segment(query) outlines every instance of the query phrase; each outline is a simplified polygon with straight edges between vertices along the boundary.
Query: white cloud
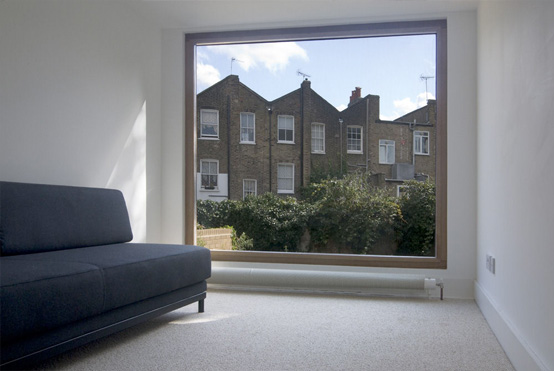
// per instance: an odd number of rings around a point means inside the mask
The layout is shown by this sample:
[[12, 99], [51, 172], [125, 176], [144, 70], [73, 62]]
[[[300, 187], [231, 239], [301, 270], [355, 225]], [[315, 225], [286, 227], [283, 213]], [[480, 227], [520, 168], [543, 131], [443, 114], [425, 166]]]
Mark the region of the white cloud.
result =
[[251, 44], [233, 45], [209, 46], [208, 48], [214, 52], [228, 56], [230, 62], [232, 58], [236, 58], [235, 65], [239, 66], [246, 71], [260, 65], [273, 73], [283, 69], [288, 65], [289, 61], [294, 58], [299, 58], [304, 60], [308, 60], [307, 52], [295, 42], [283, 42], [281, 43], [271, 43]]
[[397, 115], [396, 113], [392, 116], [381, 114], [380, 115], [380, 119], [383, 120], [389, 121], [393, 121], [399, 117], [401, 115]]
[[401, 116], [416, 109], [417, 109], [417, 104], [412, 101], [410, 97], [409, 97], [399, 100], [394, 100], [393, 103], [394, 107], [398, 110], [394, 112], [398, 114], [400, 116]]
[[393, 120], [426, 105], [428, 99], [436, 99], [434, 95], [430, 93], [423, 92], [418, 94], [416, 98], [416, 102], [412, 101], [411, 97], [407, 97], [403, 99], [393, 101], [393, 104], [396, 110], [389, 116], [385, 115], [381, 115], [381, 119], [386, 120]]
[[423, 92], [417, 95], [417, 107], [419, 108], [424, 106], [427, 105], [427, 100], [430, 99], [436, 99], [434, 95], [430, 93], [427, 93]]
[[197, 82], [199, 86], [204, 86], [208, 87], [216, 83], [221, 80], [220, 73], [216, 68], [209, 64], [205, 64], [202, 62], [197, 62]]

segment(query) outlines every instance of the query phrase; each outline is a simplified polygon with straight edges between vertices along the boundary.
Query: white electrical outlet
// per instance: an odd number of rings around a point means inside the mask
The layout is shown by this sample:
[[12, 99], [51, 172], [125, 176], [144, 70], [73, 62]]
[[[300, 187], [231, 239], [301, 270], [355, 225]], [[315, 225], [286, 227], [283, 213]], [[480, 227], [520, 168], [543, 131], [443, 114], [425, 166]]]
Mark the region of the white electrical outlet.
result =
[[492, 256], [488, 254], [486, 256], [486, 266], [487, 270], [494, 274], [495, 274], [495, 258]]

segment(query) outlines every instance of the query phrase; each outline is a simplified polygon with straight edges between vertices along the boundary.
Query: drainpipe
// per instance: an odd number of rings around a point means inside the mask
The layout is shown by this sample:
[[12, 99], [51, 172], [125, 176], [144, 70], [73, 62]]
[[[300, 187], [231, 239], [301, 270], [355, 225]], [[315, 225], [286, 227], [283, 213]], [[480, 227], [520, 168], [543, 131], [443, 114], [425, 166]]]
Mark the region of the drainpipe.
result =
[[304, 85], [302, 82], [301, 87], [301, 95], [300, 100], [301, 112], [300, 135], [300, 172], [301, 186], [305, 186], [304, 177]]
[[369, 170], [369, 96], [366, 100], [366, 162], [365, 166], [366, 170], [366, 174]]
[[414, 174], [415, 172], [415, 155], [414, 136], [416, 122], [416, 119], [414, 119], [413, 124], [411, 123], [409, 123], [409, 129], [412, 134], [412, 164], [414, 167]]
[[340, 161], [341, 177], [343, 174], [343, 131], [342, 129], [343, 119], [339, 117], [339, 121], [340, 137]]
[[269, 155], [269, 192], [272, 192], [272, 112], [273, 112], [271, 107], [267, 107], [268, 112], [269, 116], [269, 126], [268, 124], [269, 130], [269, 151], [268, 149]]
[[230, 95], [228, 95], [227, 98], [227, 163], [228, 169], [227, 194], [228, 192], [227, 198], [230, 199], [231, 181], [231, 127], [230, 129], [231, 123], [231, 109], [230, 105], [231, 105]]

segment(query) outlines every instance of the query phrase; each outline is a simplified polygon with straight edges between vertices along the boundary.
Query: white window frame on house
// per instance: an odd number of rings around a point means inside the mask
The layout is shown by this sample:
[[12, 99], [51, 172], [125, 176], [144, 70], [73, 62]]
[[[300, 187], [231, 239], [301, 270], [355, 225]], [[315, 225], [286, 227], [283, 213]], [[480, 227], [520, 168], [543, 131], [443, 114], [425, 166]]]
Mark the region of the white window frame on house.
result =
[[[278, 117], [277, 122], [278, 120], [277, 141], [278, 143], [293, 144], [294, 144], [295, 133], [294, 132], [294, 116], [288, 115], [278, 115]], [[282, 127], [282, 126], [285, 122], [288, 123], [290, 119], [292, 126], [292, 128], [286, 127]], [[292, 132], [292, 137], [291, 141], [286, 139], [288, 131]], [[281, 138], [281, 134], [282, 130], [285, 134], [285, 139], [279, 139]]]
[[[219, 139], [219, 112], [218, 110], [210, 109], [201, 109], [200, 112], [200, 138], [205, 139]], [[204, 120], [204, 114], [207, 113], [215, 113], [216, 115], [216, 123], [205, 123]], [[214, 134], [208, 134], [204, 132], [204, 127], [214, 127], [216, 133]]]
[[[356, 125], [347, 125], [346, 131], [347, 149], [347, 153], [352, 154], [363, 154], [363, 127]], [[359, 138], [350, 138], [350, 130], [353, 129], [359, 130]], [[358, 134], [355, 135], [358, 136]]]
[[346, 39], [354, 37], [366, 37], [424, 35], [435, 35], [436, 44], [436, 65], [435, 74], [437, 111], [433, 150], [436, 155], [436, 212], [435, 257], [357, 255], [347, 254], [303, 253], [252, 251], [212, 251], [212, 261], [227, 261], [281, 264], [309, 264], [343, 266], [439, 269], [447, 269], [447, 165], [448, 161], [447, 140], [447, 19], [418, 21], [404, 21], [326, 26], [237, 31], [191, 33], [185, 35], [184, 108], [184, 145], [185, 151], [184, 162], [184, 244], [196, 244], [196, 156], [198, 125], [198, 119], [196, 101], [196, 46], [222, 44], [242, 44], [256, 42], [293, 41], [328, 39]]
[[[379, 142], [379, 163], [382, 164], [394, 164], [395, 162], [395, 141], [391, 140], [384, 139], [380, 139]], [[382, 149], [384, 149], [384, 153], [383, 155]]]
[[[210, 159], [201, 159], [200, 162], [200, 170], [201, 182], [200, 180], [201, 187], [201, 191], [219, 191], [219, 162], [218, 160]], [[204, 175], [211, 176], [215, 176], [216, 182], [215, 180], [216, 185], [212, 188], [208, 187], [207, 189], [205, 184], [204, 183], [202, 178]], [[209, 169], [208, 173], [204, 173], [203, 170], [204, 166], [203, 165], [204, 163], [213, 164], [215, 163], [216, 169], [215, 173], [211, 172], [211, 168], [208, 164]]]
[[[325, 124], [321, 123], [312, 123], [311, 130], [311, 152], [315, 154], [325, 154]], [[314, 129], [316, 129], [315, 131], [314, 133]]]
[[[294, 194], [294, 179], [295, 167], [294, 163], [277, 163], [277, 193], [282, 194]], [[292, 176], [286, 176], [282, 172], [283, 168], [291, 169], [290, 174]], [[282, 187], [282, 180], [290, 181], [290, 187]]]
[[399, 197], [401, 197], [403, 192], [405, 192], [405, 189], [409, 186], [405, 185], [397, 185], [397, 192], [396, 196]]
[[[255, 144], [255, 114], [250, 112], [240, 112], [240, 144]], [[243, 135], [246, 134], [247, 138], [245, 141]], [[251, 117], [251, 126], [249, 126], [250, 122], [249, 123]], [[250, 135], [253, 138], [250, 141]]]
[[414, 150], [414, 154], [419, 155], [429, 155], [430, 153], [430, 140], [429, 131], [414, 131], [414, 142], [413, 146]]
[[257, 194], [257, 180], [255, 179], [243, 179], [243, 199], [250, 195], [256, 196]]

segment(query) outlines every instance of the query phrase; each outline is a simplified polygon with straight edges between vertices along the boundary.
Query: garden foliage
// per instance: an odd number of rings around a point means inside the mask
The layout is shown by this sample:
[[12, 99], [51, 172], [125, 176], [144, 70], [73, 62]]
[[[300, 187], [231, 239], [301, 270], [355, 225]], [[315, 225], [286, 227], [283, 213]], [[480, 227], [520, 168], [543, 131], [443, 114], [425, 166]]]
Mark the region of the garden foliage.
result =
[[375, 254], [376, 246], [384, 241], [393, 245], [390, 252], [397, 255], [420, 256], [432, 256], [434, 252], [435, 230], [435, 185], [430, 182], [407, 181], [404, 195], [398, 198], [387, 195], [383, 189], [371, 186], [367, 174], [350, 174], [341, 179], [329, 179], [314, 183], [303, 189], [301, 198], [284, 197], [271, 193], [247, 197], [244, 201], [226, 200], [220, 202], [199, 200], [197, 204], [199, 223], [208, 229], [229, 226], [234, 227], [234, 248], [244, 250], [299, 252], [301, 236], [308, 234], [310, 238], [308, 251], [317, 252], [344, 251], [357, 254]]

